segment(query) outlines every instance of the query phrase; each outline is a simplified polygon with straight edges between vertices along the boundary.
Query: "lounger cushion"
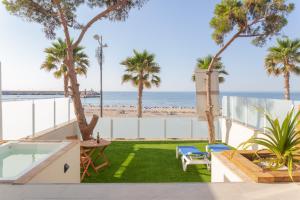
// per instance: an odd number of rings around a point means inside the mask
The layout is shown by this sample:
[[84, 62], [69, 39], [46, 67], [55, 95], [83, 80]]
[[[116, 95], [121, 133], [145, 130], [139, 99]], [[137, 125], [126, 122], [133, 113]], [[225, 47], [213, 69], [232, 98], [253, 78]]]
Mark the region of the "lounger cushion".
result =
[[183, 155], [207, 155], [207, 152], [203, 152], [199, 151], [196, 147], [192, 146], [178, 146], [177, 149], [178, 147], [178, 152]]
[[223, 144], [209, 144], [211, 145], [207, 145], [207, 149], [212, 152], [219, 152], [223, 151], [230, 150], [230, 147], [227, 146]]

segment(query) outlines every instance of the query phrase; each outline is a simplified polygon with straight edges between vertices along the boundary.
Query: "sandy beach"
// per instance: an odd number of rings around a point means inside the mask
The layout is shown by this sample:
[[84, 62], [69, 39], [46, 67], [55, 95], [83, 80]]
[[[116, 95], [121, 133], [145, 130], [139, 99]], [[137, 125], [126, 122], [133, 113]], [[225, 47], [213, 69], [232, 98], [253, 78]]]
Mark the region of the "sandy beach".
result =
[[[147, 108], [144, 108], [143, 113], [143, 117], [196, 117], [196, 112], [194, 108], [176, 107], [151, 107]], [[137, 115], [137, 108], [134, 106], [107, 106], [103, 107], [103, 116], [106, 117], [136, 117]], [[85, 112], [87, 116], [91, 116], [93, 114], [98, 114], [99, 116], [99, 107], [95, 106], [85, 106]]]

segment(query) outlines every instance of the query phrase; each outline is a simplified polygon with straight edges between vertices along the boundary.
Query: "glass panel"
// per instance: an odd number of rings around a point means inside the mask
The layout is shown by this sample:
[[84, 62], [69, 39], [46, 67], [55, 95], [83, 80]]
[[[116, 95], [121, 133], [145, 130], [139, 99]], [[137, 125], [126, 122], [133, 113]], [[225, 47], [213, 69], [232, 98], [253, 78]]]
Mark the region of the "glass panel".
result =
[[162, 118], [141, 118], [140, 121], [140, 138], [155, 139], [162, 139], [165, 137], [164, 134], [164, 119]]
[[64, 123], [68, 121], [68, 102], [69, 102], [68, 98], [58, 98], [60, 99], [55, 99], [56, 105], [56, 125], [60, 125], [58, 124]]
[[191, 118], [167, 118], [166, 121], [166, 134], [167, 138], [191, 138]]
[[[99, 118], [98, 122], [93, 132], [93, 137], [96, 138], [97, 138], [97, 132], [99, 132], [100, 138], [104, 138], [109, 139], [111, 138], [111, 118]], [[89, 122], [91, 119], [91, 117], [89, 117], [88, 120]]]
[[281, 123], [284, 119], [288, 111], [289, 112], [292, 108], [293, 106], [292, 101], [287, 100], [269, 99], [266, 101], [267, 107], [267, 113], [271, 115], [273, 119], [274, 118], [278, 118]]
[[41, 100], [36, 100], [34, 101], [35, 107], [35, 131], [37, 132], [51, 128], [54, 126], [54, 100], [52, 99], [45, 99]]
[[233, 119], [242, 123], [246, 123], [246, 117], [247, 103], [247, 99], [243, 97], [233, 97], [232, 99], [231, 97], [232, 105], [232, 113]]
[[73, 102], [70, 102], [70, 120], [76, 119], [75, 111]]
[[2, 112], [3, 128], [3, 139], [6, 140], [13, 140], [22, 138], [27, 136], [32, 135], [32, 106], [33, 102], [31, 101], [16, 101], [12, 102], [3, 102], [2, 104], [2, 108], [3, 114]]
[[264, 114], [266, 105], [265, 103], [265, 99], [248, 98], [248, 110], [247, 115], [248, 121], [248, 125], [250, 125], [258, 129], [262, 128], [265, 126], [264, 123]]
[[138, 122], [137, 118], [114, 118], [113, 121], [113, 137], [115, 138], [119, 138], [134, 139], [138, 138]]

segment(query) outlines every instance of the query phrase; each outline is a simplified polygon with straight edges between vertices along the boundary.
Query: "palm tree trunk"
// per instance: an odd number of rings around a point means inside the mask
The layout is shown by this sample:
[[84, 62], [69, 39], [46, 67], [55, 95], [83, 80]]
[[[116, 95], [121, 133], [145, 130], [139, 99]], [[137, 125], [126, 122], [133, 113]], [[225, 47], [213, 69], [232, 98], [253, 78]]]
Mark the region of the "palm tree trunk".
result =
[[213, 58], [208, 68], [207, 74], [206, 89], [206, 95], [207, 99], [206, 104], [206, 116], [208, 124], [209, 138], [209, 143], [215, 143], [215, 134], [214, 117], [212, 100], [211, 93], [211, 76], [214, 64], [221, 54], [234, 42], [245, 29], [242, 29], [237, 32], [237, 33], [233, 35], [229, 41], [223, 46], [222, 47]]
[[142, 103], [143, 87], [143, 83], [142, 79], [139, 80], [138, 91], [138, 118], [141, 118], [142, 116]]
[[63, 76], [64, 80], [64, 96], [67, 97], [69, 96], [68, 88], [69, 84], [69, 78], [67, 74], [64, 74], [64, 78]]
[[213, 107], [211, 93], [211, 78], [212, 70], [208, 70], [207, 75], [206, 87], [207, 93], [207, 106], [206, 104], [207, 110], [205, 111], [207, 120], [208, 121], [209, 141], [210, 144], [215, 143], [215, 131], [214, 122]]
[[290, 73], [288, 72], [287, 71], [284, 75], [284, 81], [285, 81], [284, 85], [285, 91], [284, 95], [286, 100], [290, 100], [290, 82], [289, 84], [290, 80]]
[[60, 1], [56, 0], [58, 1], [53, 2], [57, 5], [61, 22], [65, 36], [66, 43], [67, 49], [67, 56], [66, 60], [68, 71], [68, 75], [69, 77], [72, 94], [72, 98], [74, 106], [75, 113], [80, 131], [81, 131], [82, 138], [83, 140], [87, 140], [91, 139], [93, 131], [97, 123], [99, 117], [97, 115], [93, 115], [91, 122], [89, 124], [87, 123], [82, 103], [81, 102], [79, 87], [78, 80], [77, 82], [77, 77], [74, 66], [73, 49], [71, 42], [71, 37], [70, 39], [69, 31], [66, 19], [61, 7], [60, 6]]
[[[84, 111], [80, 96], [79, 86], [74, 68], [73, 59], [71, 55], [69, 58], [68, 65], [69, 75], [71, 87], [72, 94], [72, 98], [74, 106], [75, 113], [79, 127], [80, 130], [82, 135], [82, 139], [84, 140], [88, 140], [92, 138], [92, 134], [98, 120], [98, 116], [97, 115], [93, 115], [91, 122], [88, 124], [86, 120]], [[70, 52], [72, 55], [72, 51], [68, 51], [68, 55]]]

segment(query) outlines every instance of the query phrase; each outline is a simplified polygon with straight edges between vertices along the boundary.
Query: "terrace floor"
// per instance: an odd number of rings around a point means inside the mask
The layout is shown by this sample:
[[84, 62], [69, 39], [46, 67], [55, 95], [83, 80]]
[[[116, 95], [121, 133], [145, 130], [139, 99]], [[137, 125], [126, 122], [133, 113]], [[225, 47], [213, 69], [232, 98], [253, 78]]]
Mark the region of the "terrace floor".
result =
[[[115, 141], [106, 150], [105, 152], [111, 163], [109, 167], [101, 171], [97, 175], [91, 168], [90, 170], [91, 176], [85, 178], [84, 183], [150, 183], [183, 182], [210, 182], [210, 174], [205, 165], [189, 166], [186, 172], [183, 171], [180, 159], [176, 159], [175, 154], [176, 145], [193, 145], [205, 152], [205, 147], [208, 142], [202, 141], [155, 141], [151, 142], [147, 141], [129, 141], [119, 142]], [[101, 161], [99, 159], [98, 165]]]
[[108, 200], [163, 200], [180, 200], [184, 199], [193, 200], [260, 200], [274, 200], [289, 199], [294, 200], [299, 199], [300, 185], [291, 183], [289, 184], [267, 184], [245, 183], [175, 183], [143, 184], [139, 183], [123, 184], [117, 183], [111, 184], [59, 184], [17, 185], [0, 185], [0, 200], [48, 200], [53, 199], [60, 200], [78, 200], [76, 199], [93, 200], [99, 199]]

